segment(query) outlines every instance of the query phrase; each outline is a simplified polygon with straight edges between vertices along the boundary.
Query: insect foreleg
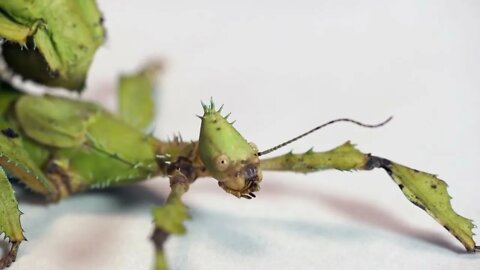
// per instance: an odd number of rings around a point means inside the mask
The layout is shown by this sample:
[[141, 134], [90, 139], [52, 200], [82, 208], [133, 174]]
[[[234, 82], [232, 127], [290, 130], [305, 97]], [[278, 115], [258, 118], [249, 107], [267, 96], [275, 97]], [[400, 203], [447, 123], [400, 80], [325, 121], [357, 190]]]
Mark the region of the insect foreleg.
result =
[[475, 243], [472, 237], [472, 229], [474, 226], [471, 220], [457, 214], [452, 208], [450, 201], [450, 197], [447, 191], [447, 184], [442, 180], [438, 179], [435, 175], [409, 168], [386, 159], [363, 153], [358, 150], [349, 142], [344, 144], [329, 151], [323, 152], [315, 152], [311, 150], [303, 154], [296, 154], [290, 153], [269, 159], [261, 160], [260, 166], [264, 170], [290, 171], [306, 173], [327, 169], [350, 170], [370, 170], [376, 168], [382, 168], [388, 173], [400, 188], [408, 200], [425, 211], [430, 215], [462, 243], [467, 251], [473, 252], [480, 249]]

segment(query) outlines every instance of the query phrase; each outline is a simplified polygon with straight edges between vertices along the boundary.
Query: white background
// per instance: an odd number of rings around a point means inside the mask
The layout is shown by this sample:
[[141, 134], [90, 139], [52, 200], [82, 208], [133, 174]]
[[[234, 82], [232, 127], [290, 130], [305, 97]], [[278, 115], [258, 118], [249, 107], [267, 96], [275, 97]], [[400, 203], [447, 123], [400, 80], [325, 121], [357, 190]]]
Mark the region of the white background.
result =
[[[436, 173], [448, 182], [454, 208], [461, 214], [480, 222], [478, 165], [480, 161], [480, 4], [476, 1], [333, 1], [219, 1], [113, 1], [99, 1], [108, 31], [108, 39], [95, 58], [84, 96], [114, 108], [116, 78], [119, 73], [133, 71], [146, 61], [156, 58], [166, 59], [166, 71], [162, 78], [158, 102], [160, 106], [156, 134], [164, 139], [179, 131], [185, 139], [197, 139], [200, 122], [194, 115], [203, 113], [199, 101], [208, 101], [211, 97], [237, 120], [235, 125], [245, 137], [265, 149], [333, 118], [350, 117], [373, 124], [393, 115], [395, 119], [385, 127], [372, 130], [344, 124], [328, 128], [278, 152], [305, 151], [311, 146], [320, 151], [332, 148], [348, 140], [357, 144], [360, 149], [424, 171]], [[185, 237], [171, 237], [165, 246], [172, 269], [479, 269], [480, 254], [466, 254], [459, 242], [425, 213], [407, 201], [385, 172], [378, 170], [369, 172], [343, 172], [331, 171], [306, 175], [286, 173], [265, 173], [262, 190], [254, 201], [239, 200], [223, 192], [212, 179], [199, 180], [185, 197], [194, 218], [186, 224], [189, 232]], [[153, 262], [153, 246], [148, 238], [152, 230], [150, 211], [152, 205], [161, 203], [168, 192], [167, 179], [156, 179], [145, 183], [108, 192], [97, 192], [75, 196], [56, 205], [43, 205], [30, 196], [20, 195], [23, 225], [29, 241], [23, 244], [17, 261], [11, 269], [151, 269]]]

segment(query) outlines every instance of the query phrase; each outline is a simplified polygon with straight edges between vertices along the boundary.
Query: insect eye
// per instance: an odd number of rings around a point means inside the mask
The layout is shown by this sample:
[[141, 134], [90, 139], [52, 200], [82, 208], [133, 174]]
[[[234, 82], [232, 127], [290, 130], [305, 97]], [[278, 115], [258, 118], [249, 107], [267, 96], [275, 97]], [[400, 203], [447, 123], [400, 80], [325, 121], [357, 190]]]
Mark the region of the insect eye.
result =
[[229, 167], [229, 163], [230, 163], [229, 159], [226, 155], [222, 154], [217, 157], [215, 162], [216, 164], [216, 169], [219, 171], [224, 171]]

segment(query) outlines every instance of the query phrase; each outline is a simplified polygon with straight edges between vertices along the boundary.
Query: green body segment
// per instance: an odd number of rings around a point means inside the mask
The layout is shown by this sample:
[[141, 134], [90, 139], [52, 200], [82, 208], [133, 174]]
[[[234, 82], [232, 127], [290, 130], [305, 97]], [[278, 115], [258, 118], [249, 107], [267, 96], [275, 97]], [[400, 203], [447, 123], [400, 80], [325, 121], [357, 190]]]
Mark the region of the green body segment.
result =
[[[20, 221], [20, 212], [10, 183], [4, 170], [22, 182], [28, 188], [43, 195], [51, 200], [58, 200], [76, 192], [94, 188], [102, 188], [118, 184], [124, 184], [147, 179], [152, 176], [165, 173], [157, 163], [157, 154], [168, 149], [180, 153], [187, 144], [180, 142], [162, 143], [141, 130], [140, 126], [112, 114], [91, 103], [72, 99], [48, 96], [32, 96], [20, 93], [8, 84], [0, 82], [0, 232], [4, 234], [12, 244], [8, 253], [0, 258], [0, 270], [14, 262], [20, 244], [24, 239]], [[160, 210], [156, 211], [155, 218], [168, 218], [158, 224], [172, 224], [176, 222], [181, 227], [186, 214], [186, 207], [179, 200], [171, 200], [176, 202], [166, 209], [167, 215]], [[136, 82], [144, 86], [141, 90], [144, 96], [153, 89], [153, 70], [149, 76], [139, 75], [134, 77]], [[146, 105], [146, 113], [141, 107], [123, 111], [139, 115], [145, 125], [153, 119], [152, 108]], [[127, 109], [139, 104], [134, 100], [133, 91], [124, 96], [129, 96], [132, 104], [127, 100], [123, 103]], [[157, 265], [166, 267], [163, 252], [159, 252]], [[168, 230], [172, 229], [172, 233], [180, 232], [170, 225]], [[134, 114], [130, 119], [136, 119]], [[173, 213], [172, 219], [168, 213]]]
[[104, 41], [105, 30], [103, 29], [101, 15], [94, 0], [39, 0], [35, 1], [21, 0], [1, 0], [0, 5], [0, 36], [9, 42], [3, 43], [3, 54], [8, 65], [16, 72], [27, 78], [49, 86], [53, 86], [76, 90], [83, 89], [86, 76], [96, 50]]
[[[16, 97], [9, 99], [10, 103], [2, 103], [0, 109], [3, 113], [0, 116], [0, 128], [2, 132], [0, 135], [0, 166], [7, 170], [20, 181], [29, 189], [41, 194], [52, 200], [59, 200], [58, 188], [45, 174], [44, 167], [46, 163], [51, 156], [53, 149], [32, 139], [22, 132], [22, 128], [15, 115], [15, 104], [25, 95], [14, 95], [9, 91], [2, 91], [6, 88], [0, 89], [0, 100], [6, 100], [5, 97]], [[3, 133], [9, 129], [14, 137], [10, 137]]]
[[152, 137], [145, 134], [106, 112], [100, 112], [88, 126], [86, 133], [87, 139], [85, 143], [79, 147], [63, 148], [58, 150], [55, 154], [54, 161], [69, 174], [74, 182], [78, 184], [93, 188], [101, 188], [116, 184], [123, 184], [149, 178], [159, 173], [159, 169], [155, 157], [155, 151], [158, 141]]
[[45, 145], [61, 148], [80, 146], [86, 141], [86, 133], [87, 128], [94, 119], [96, 115], [100, 113], [101, 109], [96, 105], [86, 102], [51, 96], [36, 96], [24, 95], [16, 102], [15, 109], [16, 116], [24, 132], [31, 138]]
[[48, 180], [37, 164], [31, 159], [30, 155], [23, 146], [22, 139], [19, 137], [13, 138], [9, 137], [2, 133], [0, 136], [0, 165], [10, 172], [31, 189], [37, 192], [47, 195], [55, 193], [55, 188]]
[[[23, 182], [30, 188], [55, 200], [65, 197], [70, 194], [92, 188], [101, 188], [116, 184], [123, 184], [143, 180], [162, 173], [156, 161], [156, 153], [161, 142], [114, 115], [89, 102], [50, 96], [35, 96], [21, 94], [5, 83], [0, 90], [0, 129], [12, 129], [18, 136], [13, 139], [6, 136], [0, 136], [0, 164]], [[139, 76], [138, 82], [146, 81], [151, 82], [152, 78]], [[139, 115], [146, 115], [139, 108]]]

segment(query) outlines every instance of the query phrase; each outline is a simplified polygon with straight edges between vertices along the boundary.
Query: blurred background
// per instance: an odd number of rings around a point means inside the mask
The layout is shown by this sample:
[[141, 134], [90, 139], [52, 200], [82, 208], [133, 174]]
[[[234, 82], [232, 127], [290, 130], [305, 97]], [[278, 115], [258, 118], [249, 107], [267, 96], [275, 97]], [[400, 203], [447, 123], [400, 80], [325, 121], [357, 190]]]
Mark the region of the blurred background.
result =
[[[202, 114], [200, 102], [212, 98], [236, 119], [235, 127], [249, 140], [263, 150], [333, 118], [349, 117], [368, 123], [377, 123], [393, 115], [393, 121], [380, 129], [364, 129], [344, 123], [329, 127], [271, 155], [281, 154], [291, 150], [302, 152], [313, 146], [316, 151], [328, 150], [351, 139], [361, 149], [417, 169], [437, 174], [448, 183], [454, 209], [459, 213], [480, 222], [478, 166], [480, 159], [480, 16], [480, 3], [476, 1], [347, 1], [267, 1], [194, 1], [100, 0], [99, 4], [105, 19], [108, 41], [98, 52], [90, 72], [85, 98], [95, 100], [114, 110], [116, 81], [118, 74], [134, 71], [150, 59], [165, 60], [165, 71], [161, 77], [156, 100], [159, 106], [155, 134], [162, 140], [180, 132], [185, 140], [197, 140], [201, 121], [194, 114]], [[223, 192], [212, 179], [199, 179], [185, 197], [193, 218], [187, 225], [189, 233], [183, 237], [171, 237], [165, 246], [172, 269], [474, 269], [480, 265], [480, 254], [466, 254], [458, 241], [426, 214], [408, 201], [384, 171], [376, 170], [368, 172], [346, 172], [330, 171], [306, 175], [287, 173], [265, 173], [262, 189], [254, 200], [239, 200]], [[168, 179], [160, 178], [130, 187], [118, 188], [111, 192], [97, 192], [75, 196], [59, 204], [45, 206], [29, 196], [20, 194], [23, 225], [29, 242], [23, 245], [13, 269], [151, 269], [153, 261], [153, 246], [149, 240], [152, 229], [150, 209], [154, 204], [160, 204], [168, 193]]]

